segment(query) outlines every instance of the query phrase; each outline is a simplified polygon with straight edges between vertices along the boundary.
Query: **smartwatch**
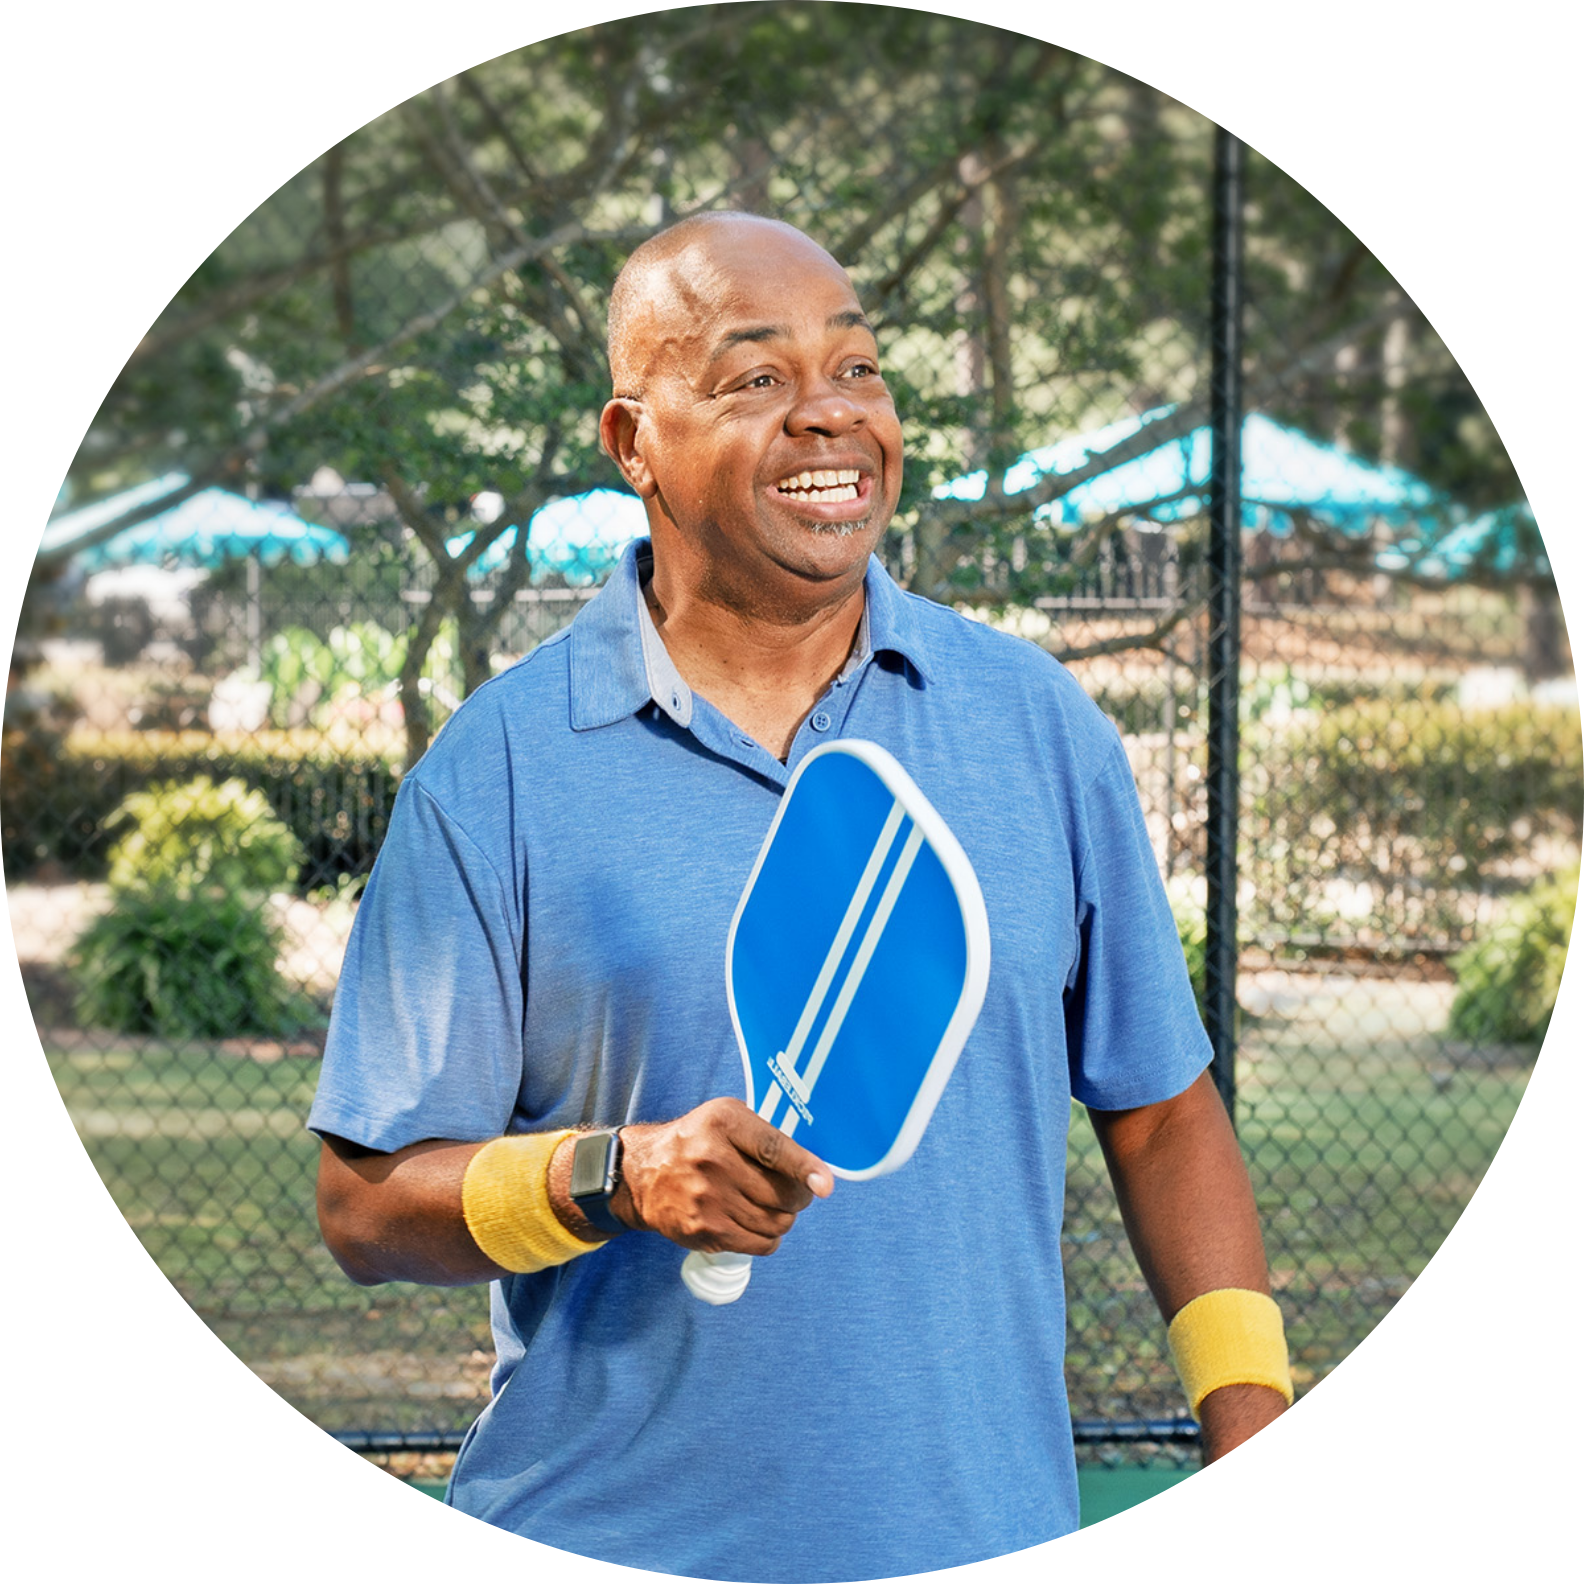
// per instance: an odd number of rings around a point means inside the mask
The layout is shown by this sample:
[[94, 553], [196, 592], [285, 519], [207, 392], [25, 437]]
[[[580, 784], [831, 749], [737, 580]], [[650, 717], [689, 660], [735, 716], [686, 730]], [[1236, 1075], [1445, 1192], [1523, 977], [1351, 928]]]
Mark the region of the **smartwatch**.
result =
[[621, 1183], [622, 1146], [619, 1129], [604, 1129], [581, 1135], [574, 1144], [570, 1189], [570, 1198], [592, 1227], [614, 1236], [629, 1229], [610, 1212], [609, 1201]]

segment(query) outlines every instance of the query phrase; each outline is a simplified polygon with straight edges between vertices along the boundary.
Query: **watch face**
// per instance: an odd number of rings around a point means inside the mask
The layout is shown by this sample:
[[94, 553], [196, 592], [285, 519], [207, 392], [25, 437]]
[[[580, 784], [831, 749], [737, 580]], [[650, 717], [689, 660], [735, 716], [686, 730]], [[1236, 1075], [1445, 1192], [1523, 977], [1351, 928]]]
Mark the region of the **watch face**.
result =
[[619, 1141], [614, 1131], [584, 1135], [574, 1146], [570, 1192], [574, 1200], [597, 1196], [608, 1196], [615, 1188]]

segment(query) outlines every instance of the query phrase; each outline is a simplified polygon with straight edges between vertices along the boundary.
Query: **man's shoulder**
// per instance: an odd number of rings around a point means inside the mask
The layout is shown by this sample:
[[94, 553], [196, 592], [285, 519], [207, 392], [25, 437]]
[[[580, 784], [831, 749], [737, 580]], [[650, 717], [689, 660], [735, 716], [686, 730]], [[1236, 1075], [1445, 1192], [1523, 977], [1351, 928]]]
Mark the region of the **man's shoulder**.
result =
[[477, 687], [444, 723], [409, 777], [433, 795], [450, 794], [458, 787], [488, 785], [488, 776], [480, 773], [512, 757], [531, 738], [539, 749], [559, 728], [570, 731], [567, 633], [565, 629]]
[[1006, 687], [1049, 696], [1052, 701], [1083, 714], [1100, 714], [1070, 670], [1036, 639], [905, 591], [901, 594], [926, 641], [927, 661], [939, 668], [941, 681], [964, 683], [971, 686]]

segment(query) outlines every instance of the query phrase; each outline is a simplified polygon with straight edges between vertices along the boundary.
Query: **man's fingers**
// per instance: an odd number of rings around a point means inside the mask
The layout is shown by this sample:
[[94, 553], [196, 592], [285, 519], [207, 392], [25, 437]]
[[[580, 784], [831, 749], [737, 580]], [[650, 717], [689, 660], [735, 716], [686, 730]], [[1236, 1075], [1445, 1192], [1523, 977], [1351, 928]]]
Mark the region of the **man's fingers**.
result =
[[765, 1173], [794, 1187], [797, 1209], [807, 1206], [810, 1196], [828, 1197], [834, 1186], [834, 1178], [827, 1166], [804, 1147], [740, 1103], [735, 1103], [738, 1109], [731, 1114], [730, 1125], [734, 1141], [741, 1152]]
[[757, 1254], [771, 1253], [815, 1195], [826, 1197], [834, 1188], [834, 1176], [815, 1156], [760, 1118], [740, 1101], [722, 1099], [711, 1101], [671, 1123], [631, 1125], [625, 1129], [624, 1183], [612, 1201], [613, 1212], [630, 1226], [645, 1226], [689, 1248]]

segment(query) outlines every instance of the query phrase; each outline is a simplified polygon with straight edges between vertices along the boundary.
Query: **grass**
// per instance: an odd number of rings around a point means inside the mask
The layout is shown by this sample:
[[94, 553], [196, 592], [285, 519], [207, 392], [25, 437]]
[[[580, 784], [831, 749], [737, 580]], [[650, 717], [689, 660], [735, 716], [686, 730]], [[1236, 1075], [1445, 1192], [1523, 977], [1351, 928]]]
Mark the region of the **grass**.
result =
[[[482, 1289], [358, 1288], [343, 1278], [318, 1239], [312, 1200], [317, 1145], [302, 1127], [319, 1069], [308, 1059], [254, 1060], [201, 1044], [178, 1049], [128, 1042], [101, 1051], [54, 1052], [51, 1066], [92, 1159], [149, 1254], [205, 1321], [241, 1358], [310, 1418], [330, 1429], [461, 1430], [485, 1401], [491, 1354]], [[1392, 1022], [1360, 987], [1342, 984], [1245, 1023], [1239, 1079], [1239, 1123], [1265, 1225], [1274, 1282], [1287, 1314], [1298, 1387], [1313, 1386], [1384, 1316], [1429, 1259], [1468, 1200], [1508, 1125], [1528, 1072], [1516, 1053], [1449, 1048], [1421, 1008]], [[1068, 1380], [1077, 1417], [1173, 1417], [1184, 1411], [1156, 1313], [1128, 1248], [1092, 1131], [1076, 1116], [1069, 1145], [1069, 1204], [1064, 1246], [1070, 1295]], [[1126, 1462], [1160, 1457], [1149, 1447], [1126, 1453]]]
[[[1253, 1176], [1276, 1293], [1287, 1318], [1295, 1381], [1300, 1391], [1313, 1386], [1373, 1328], [1420, 1273], [1467, 1203], [1509, 1125], [1527, 1078], [1526, 1052], [1452, 1046], [1411, 1007], [1383, 1017], [1375, 981], [1324, 983], [1324, 989], [1295, 1008], [1244, 1020], [1238, 1082], [1239, 1135]], [[1184, 1406], [1165, 1351], [1163, 1330], [1126, 1241], [1094, 1136], [1082, 1115], [1075, 1115], [1069, 1150], [1069, 1211], [1065, 1238], [1069, 1294], [1069, 1383], [1076, 1417], [1178, 1416]]]
[[151, 1045], [51, 1054], [51, 1067], [96, 1168], [149, 1255], [213, 1331], [291, 1403], [327, 1428], [434, 1429], [464, 1426], [485, 1399], [489, 1354], [486, 1293], [481, 1289], [361, 1289], [344, 1279], [319, 1239], [312, 1194], [318, 1147], [303, 1125], [319, 1070], [314, 1062], [288, 1059], [268, 1063], [226, 1055], [205, 1044], [162, 1050]]

